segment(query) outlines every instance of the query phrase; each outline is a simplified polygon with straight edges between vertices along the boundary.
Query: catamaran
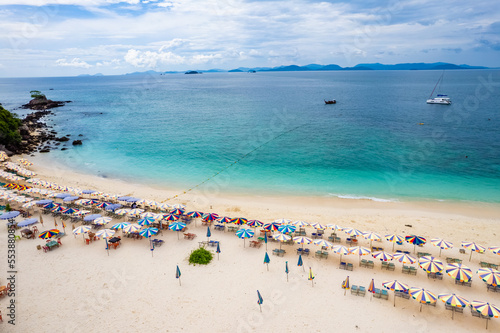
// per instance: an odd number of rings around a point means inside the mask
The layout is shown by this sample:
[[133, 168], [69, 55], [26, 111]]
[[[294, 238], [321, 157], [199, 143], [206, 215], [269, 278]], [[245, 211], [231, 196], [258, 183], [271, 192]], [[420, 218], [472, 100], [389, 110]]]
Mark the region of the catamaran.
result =
[[442, 81], [444, 74], [444, 70], [443, 72], [435, 86], [426, 102], [429, 104], [438, 104], [449, 105], [452, 103], [450, 98], [446, 95], [442, 94], [437, 94], [437, 96], [433, 98], [432, 97], [437, 87]]

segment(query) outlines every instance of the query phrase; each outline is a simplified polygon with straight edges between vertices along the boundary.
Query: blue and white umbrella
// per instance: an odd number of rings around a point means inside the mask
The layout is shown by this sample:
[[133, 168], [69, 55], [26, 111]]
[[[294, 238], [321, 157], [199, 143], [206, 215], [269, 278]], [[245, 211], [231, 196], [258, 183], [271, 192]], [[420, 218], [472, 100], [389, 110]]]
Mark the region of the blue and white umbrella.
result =
[[84, 217], [84, 221], [93, 221], [98, 218], [103, 217], [99, 214], [90, 214], [92, 215], [88, 215]]
[[178, 232], [178, 240], [179, 238], [179, 231], [183, 230], [186, 226], [186, 223], [180, 222], [175, 222], [171, 224], [170, 224], [168, 228], [171, 230], [173, 230]]
[[76, 196], [68, 196], [64, 198], [63, 201], [64, 202], [70, 202], [78, 199], [80, 197]]
[[0, 214], [0, 219], [4, 220], [8, 220], [16, 218], [21, 213], [18, 211], [9, 211], [11, 212], [7, 212], [1, 215]]
[[27, 219], [17, 224], [20, 227], [24, 227], [35, 224], [39, 222], [37, 218], [29, 218], [31, 219]]
[[158, 228], [146, 228], [139, 232], [139, 233], [141, 236], [149, 238], [150, 237], [157, 234], [158, 232]]
[[278, 231], [285, 234], [290, 233], [291, 233], [295, 232], [296, 228], [296, 226], [286, 224], [288, 225], [282, 225], [278, 227]]
[[142, 226], [147, 226], [155, 222], [155, 219], [151, 217], [145, 217], [138, 220], [137, 223]]
[[250, 238], [254, 236], [254, 232], [252, 229], [248, 229], [242, 228], [244, 229], [239, 229], [236, 233], [236, 235], [240, 238], [244, 239], [244, 248], [245, 246], [245, 240], [246, 238]]

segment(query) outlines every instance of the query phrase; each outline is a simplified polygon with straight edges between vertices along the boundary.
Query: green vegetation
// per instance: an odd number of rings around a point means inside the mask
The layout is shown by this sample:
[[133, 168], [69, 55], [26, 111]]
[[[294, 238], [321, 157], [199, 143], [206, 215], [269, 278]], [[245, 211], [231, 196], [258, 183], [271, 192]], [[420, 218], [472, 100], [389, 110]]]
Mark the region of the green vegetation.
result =
[[9, 203], [7, 203], [5, 207], [5, 211], [8, 212], [12, 211], [12, 209]]
[[32, 90], [31, 92], [30, 90], [31, 97], [35, 99], [46, 99], [46, 96], [39, 91], [37, 90]]
[[0, 144], [6, 146], [19, 144], [21, 141], [21, 137], [19, 133], [18, 129], [21, 124], [21, 120], [16, 117], [16, 115], [11, 113], [0, 105]]
[[194, 265], [195, 264], [201, 264], [205, 265], [209, 263], [210, 263], [213, 258], [213, 256], [211, 252], [203, 248], [199, 248], [191, 252], [189, 259], [189, 263]]

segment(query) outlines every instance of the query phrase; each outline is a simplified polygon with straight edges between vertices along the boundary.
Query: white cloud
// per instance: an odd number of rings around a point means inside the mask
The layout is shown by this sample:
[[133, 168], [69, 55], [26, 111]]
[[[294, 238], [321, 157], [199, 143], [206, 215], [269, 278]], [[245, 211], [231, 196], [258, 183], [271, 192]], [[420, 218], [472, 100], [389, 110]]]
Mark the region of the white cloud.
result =
[[157, 68], [158, 64], [167, 65], [176, 65], [184, 63], [185, 60], [184, 57], [177, 55], [171, 52], [142, 51], [134, 49], [130, 49], [124, 57], [125, 61], [130, 64], [136, 67]]
[[66, 59], [58, 59], [56, 62], [57, 66], [67, 67], [84, 68], [89, 68], [93, 66], [84, 61], [79, 58], [74, 58], [69, 62], [67, 62]]

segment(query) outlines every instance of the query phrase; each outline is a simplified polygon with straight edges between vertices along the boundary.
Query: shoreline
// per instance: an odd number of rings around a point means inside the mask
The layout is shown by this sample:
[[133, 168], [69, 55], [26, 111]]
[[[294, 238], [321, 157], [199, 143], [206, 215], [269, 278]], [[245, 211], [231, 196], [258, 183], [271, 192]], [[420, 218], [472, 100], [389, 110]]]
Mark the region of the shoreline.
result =
[[[413, 200], [409, 201], [389, 201], [375, 200], [368, 198], [342, 198], [334, 196], [275, 195], [267, 193], [259, 195], [251, 193], [247, 194], [236, 193], [226, 189], [222, 190], [223, 186], [219, 186], [214, 182], [203, 188], [186, 193], [178, 189], [131, 182], [119, 179], [101, 177], [76, 171], [60, 163], [51, 163], [49, 155], [36, 154], [27, 158], [35, 163], [30, 169], [37, 173], [36, 177], [63, 185], [71, 186], [85, 189], [92, 189], [107, 193], [133, 196], [172, 204], [177, 203], [187, 204], [189, 210], [216, 211], [220, 209], [231, 212], [231, 207], [236, 209], [235, 213], [243, 207], [245, 211], [260, 211], [259, 207], [264, 207], [271, 202], [273, 206], [288, 210], [291, 206], [305, 208], [301, 209], [293, 209], [290, 213], [302, 216], [310, 215], [310, 211], [320, 209], [335, 215], [344, 214], [353, 209], [363, 210], [367, 215], [375, 213], [404, 212], [420, 212], [428, 214], [449, 214], [457, 216], [476, 218], [500, 219], [500, 203], [464, 201]], [[21, 156], [12, 156], [14, 161]]]

